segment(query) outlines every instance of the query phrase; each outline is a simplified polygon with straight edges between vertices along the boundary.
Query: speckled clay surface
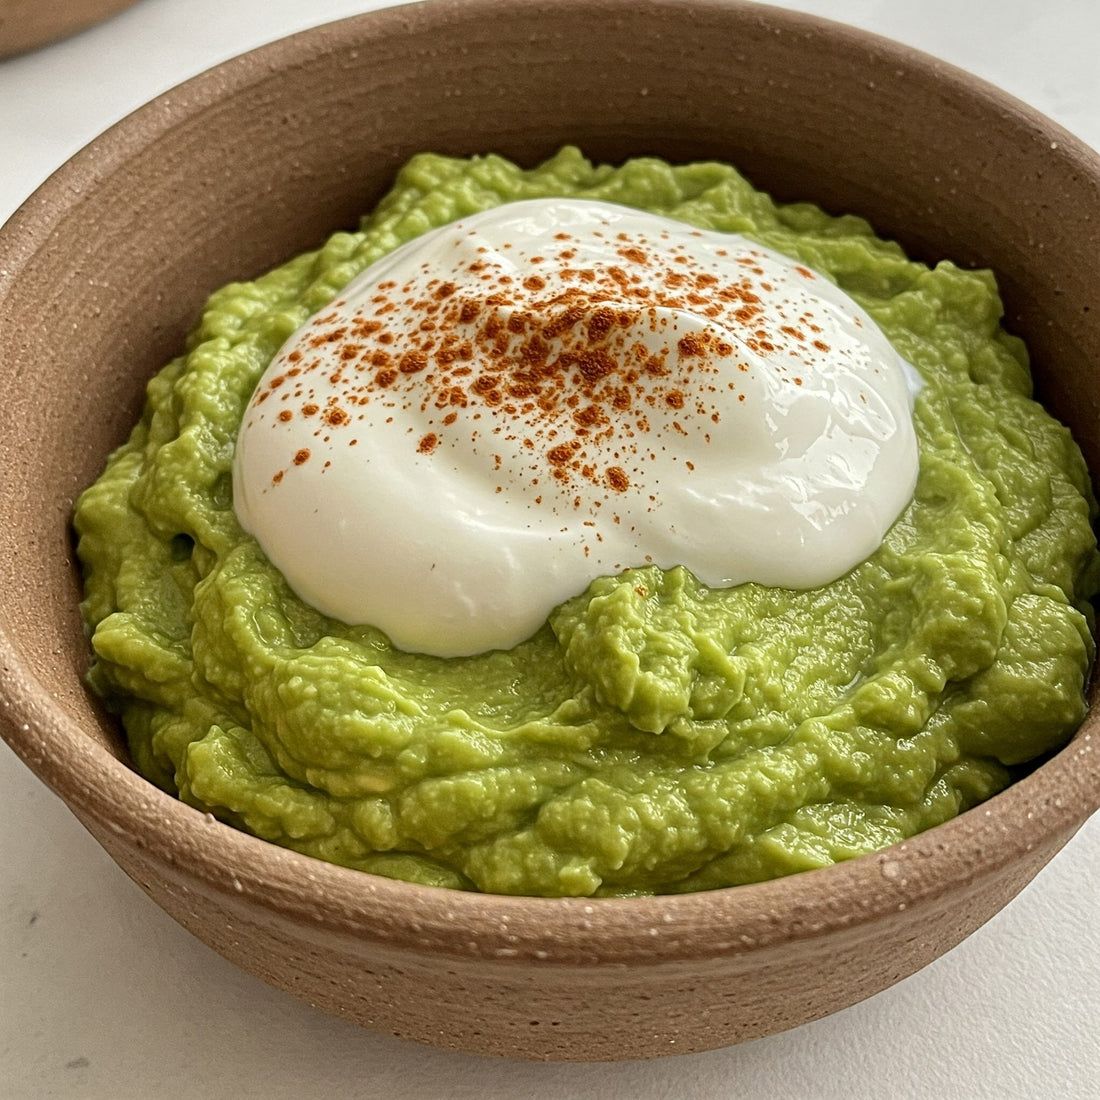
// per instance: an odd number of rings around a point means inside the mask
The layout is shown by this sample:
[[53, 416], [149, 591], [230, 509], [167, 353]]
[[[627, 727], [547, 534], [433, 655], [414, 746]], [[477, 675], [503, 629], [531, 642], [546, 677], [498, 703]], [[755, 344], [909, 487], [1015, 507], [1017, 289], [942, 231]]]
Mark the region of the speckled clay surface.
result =
[[790, 1027], [864, 998], [921, 967], [974, 930], [1018, 892], [1100, 803], [1095, 712], [1069, 748], [991, 802], [902, 846], [848, 864], [771, 883], [675, 898], [591, 901], [496, 898], [415, 887], [318, 863], [236, 832], [161, 794], [128, 769], [118, 730], [81, 687], [87, 659], [68, 525], [71, 504], [136, 418], [146, 378], [175, 352], [207, 292], [233, 278], [255, 274], [348, 224], [384, 190], [395, 167], [414, 151], [501, 152], [529, 163], [569, 140], [599, 159], [638, 153], [730, 159], [780, 198], [813, 198], [834, 211], [857, 210], [920, 256], [995, 266], [1007, 299], [1009, 326], [1030, 340], [1041, 395], [1074, 429], [1094, 470], [1100, 470], [1100, 315], [1100, 162], [1075, 139], [993, 89], [932, 59], [852, 30], [759, 5], [664, 0], [446, 0], [376, 13], [303, 34], [229, 63], [167, 94], [97, 140], [38, 191], [0, 233], [0, 720], [5, 738], [157, 903], [226, 957], [308, 1002], [366, 1025], [440, 1046], [531, 1058], [616, 1059], [707, 1049]]
[[130, 6], [136, 0], [0, 0], [0, 58], [30, 50], [85, 29]]

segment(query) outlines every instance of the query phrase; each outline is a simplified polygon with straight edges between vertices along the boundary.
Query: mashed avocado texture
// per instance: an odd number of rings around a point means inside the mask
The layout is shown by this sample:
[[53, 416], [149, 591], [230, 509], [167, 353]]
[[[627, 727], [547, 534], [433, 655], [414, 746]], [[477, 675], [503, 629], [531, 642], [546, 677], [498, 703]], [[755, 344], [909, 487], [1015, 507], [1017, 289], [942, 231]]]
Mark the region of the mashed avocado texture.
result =
[[[1032, 400], [1025, 347], [1000, 328], [1001, 303], [991, 274], [916, 263], [854, 216], [831, 217], [809, 204], [778, 206], [725, 164], [669, 165], [653, 158], [597, 167], [569, 148], [531, 171], [494, 156], [462, 160], [427, 154], [414, 158], [357, 232], [344, 232], [254, 282], [229, 285], [212, 296], [183, 353], [150, 381], [143, 419], [78, 503], [75, 519], [86, 582], [83, 610], [95, 653], [91, 682], [123, 719], [136, 768], [168, 792], [264, 839], [349, 867], [423, 883], [512, 894], [611, 895], [700, 890], [776, 877], [861, 855], [941, 823], [1007, 786], [1020, 766], [1064, 744], [1085, 713], [1083, 690], [1093, 655], [1089, 601], [1100, 580], [1087, 469], [1069, 434]], [[259, 377], [284, 340], [374, 260], [427, 229], [506, 201], [554, 195], [587, 197], [644, 208], [706, 228], [742, 233], [831, 277], [867, 311], [924, 379], [914, 413], [921, 455], [916, 494], [876, 553], [834, 583], [804, 592], [749, 584], [711, 591], [684, 569], [637, 568], [598, 580], [559, 607], [533, 637], [510, 651], [447, 660], [395, 650], [379, 630], [328, 619], [298, 600], [235, 518], [231, 472], [237, 427]]]

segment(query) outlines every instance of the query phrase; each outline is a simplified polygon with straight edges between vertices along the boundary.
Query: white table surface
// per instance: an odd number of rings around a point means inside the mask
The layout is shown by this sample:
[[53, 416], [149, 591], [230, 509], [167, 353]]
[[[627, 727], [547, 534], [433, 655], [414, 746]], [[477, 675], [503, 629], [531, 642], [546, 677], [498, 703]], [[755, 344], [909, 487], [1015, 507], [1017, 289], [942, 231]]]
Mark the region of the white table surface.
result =
[[[916, 975], [859, 1005], [788, 1033], [712, 1053], [613, 1065], [541, 1065], [441, 1052], [365, 1031], [310, 1009], [234, 968], [172, 922], [114, 865], [56, 799], [0, 744], [0, 1100], [45, 1097], [159, 1098], [498, 1097], [757, 1097], [1100, 1098], [1100, 814], [1093, 818], [1020, 897], [958, 948]], [[0, 222], [47, 176], [101, 130], [158, 93], [226, 58], [298, 29], [384, 4], [363, 0], [141, 0], [136, 6], [95, 29], [28, 55], [0, 62]], [[830, 16], [914, 45], [990, 79], [1100, 149], [1100, 5], [1091, 0], [810, 0], [788, 6]]]

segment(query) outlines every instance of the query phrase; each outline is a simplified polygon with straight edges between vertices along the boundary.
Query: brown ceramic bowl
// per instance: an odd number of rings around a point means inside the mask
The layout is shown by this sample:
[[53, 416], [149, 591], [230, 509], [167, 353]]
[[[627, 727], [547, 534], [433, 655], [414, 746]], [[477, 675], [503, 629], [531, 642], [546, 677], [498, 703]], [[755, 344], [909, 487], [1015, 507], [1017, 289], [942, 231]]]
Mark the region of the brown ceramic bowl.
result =
[[0, 0], [0, 58], [30, 50], [86, 29], [106, 19], [133, 4], [136, 0]]
[[320, 863], [234, 831], [160, 793], [130, 770], [118, 728], [81, 686], [88, 660], [68, 525], [74, 496], [94, 478], [137, 416], [146, 379], [179, 348], [207, 292], [234, 278], [251, 276], [310, 246], [372, 205], [406, 156], [422, 148], [462, 154], [493, 149], [531, 163], [568, 141], [611, 161], [636, 153], [729, 159], [781, 199], [812, 198], [835, 211], [859, 211], [919, 256], [995, 267], [1007, 301], [1009, 327], [1030, 340], [1041, 396], [1075, 431], [1095, 472], [1100, 470], [1100, 310], [1100, 162], [1058, 127], [976, 79], [899, 45], [817, 19], [754, 4], [690, 0], [447, 0], [371, 14], [305, 33], [224, 64], [145, 107], [97, 140], [44, 184], [0, 234], [0, 653], [3, 734], [153, 900], [226, 957], [308, 1002], [371, 1027], [446, 1047], [532, 1058], [614, 1059], [710, 1049], [790, 1027], [856, 1002], [915, 971], [957, 943], [1009, 902], [1100, 804], [1100, 751], [1093, 751], [1096, 707], [1071, 745], [990, 802], [889, 851], [779, 881], [680, 897], [593, 901], [484, 896], [417, 887]]

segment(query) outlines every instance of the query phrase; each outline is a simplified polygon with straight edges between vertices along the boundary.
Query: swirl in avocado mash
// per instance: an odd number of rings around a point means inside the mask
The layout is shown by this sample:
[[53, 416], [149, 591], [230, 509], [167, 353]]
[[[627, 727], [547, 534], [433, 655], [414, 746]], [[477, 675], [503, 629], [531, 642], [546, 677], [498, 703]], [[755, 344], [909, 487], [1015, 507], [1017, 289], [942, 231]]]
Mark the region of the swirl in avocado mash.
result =
[[[167, 791], [260, 837], [350, 867], [431, 884], [521, 895], [608, 895], [699, 890], [774, 877], [865, 854], [946, 820], [1006, 786], [1017, 767], [1063, 744], [1084, 715], [1083, 686], [1093, 657], [1089, 600], [1100, 581], [1087, 470], [1068, 432], [1031, 400], [1025, 348], [1000, 328], [1001, 306], [991, 274], [915, 263], [853, 216], [834, 218], [807, 204], [777, 206], [726, 165], [633, 160], [617, 168], [593, 165], [568, 148], [529, 172], [493, 156], [461, 160], [426, 154], [413, 159], [362, 226], [250, 283], [230, 285], [212, 296], [183, 354], [150, 382], [144, 417], [75, 510], [86, 581], [83, 608], [96, 658], [90, 680], [123, 718], [136, 768]], [[372, 261], [427, 229], [509, 200], [564, 194], [637, 206], [720, 231], [740, 232], [831, 277], [867, 311], [925, 380], [913, 411], [922, 456], [915, 495], [876, 553], [834, 583], [804, 592], [750, 584], [709, 590], [684, 569], [639, 568], [601, 579], [556, 609], [545, 626], [515, 649], [450, 660], [397, 651], [377, 629], [329, 620], [298, 600], [235, 518], [230, 479], [236, 430], [259, 377], [286, 338]]]

